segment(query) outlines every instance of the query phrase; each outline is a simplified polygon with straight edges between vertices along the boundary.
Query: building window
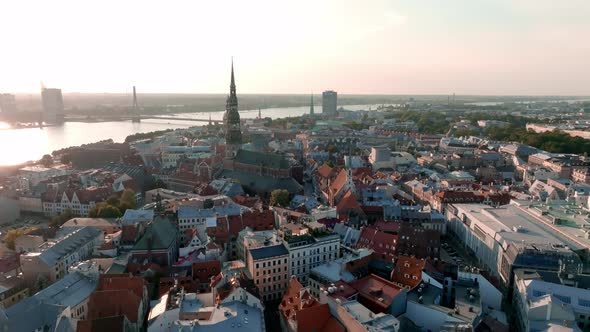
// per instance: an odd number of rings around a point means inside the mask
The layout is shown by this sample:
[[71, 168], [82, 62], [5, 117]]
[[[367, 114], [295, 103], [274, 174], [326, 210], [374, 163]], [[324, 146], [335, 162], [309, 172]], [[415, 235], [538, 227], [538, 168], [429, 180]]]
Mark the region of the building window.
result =
[[555, 297], [563, 302], [567, 304], [571, 304], [571, 297], [567, 296], [560, 295], [556, 294], [554, 294]]

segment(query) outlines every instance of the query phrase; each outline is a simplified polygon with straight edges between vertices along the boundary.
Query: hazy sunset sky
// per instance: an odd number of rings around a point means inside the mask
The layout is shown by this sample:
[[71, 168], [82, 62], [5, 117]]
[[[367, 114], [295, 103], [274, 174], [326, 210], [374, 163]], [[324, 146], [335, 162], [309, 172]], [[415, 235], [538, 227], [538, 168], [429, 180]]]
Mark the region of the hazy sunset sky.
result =
[[0, 92], [38, 92], [41, 80], [49, 87], [60, 87], [66, 92], [128, 92], [134, 84], [142, 92], [224, 93], [228, 91], [230, 58], [234, 56], [238, 93], [304, 93], [333, 89], [345, 94], [481, 94], [590, 95], [590, 0], [412, 0], [256, 1], [148, 1], [108, 0], [94, 1], [0, 0], [0, 28], [2, 41], [0, 51]]

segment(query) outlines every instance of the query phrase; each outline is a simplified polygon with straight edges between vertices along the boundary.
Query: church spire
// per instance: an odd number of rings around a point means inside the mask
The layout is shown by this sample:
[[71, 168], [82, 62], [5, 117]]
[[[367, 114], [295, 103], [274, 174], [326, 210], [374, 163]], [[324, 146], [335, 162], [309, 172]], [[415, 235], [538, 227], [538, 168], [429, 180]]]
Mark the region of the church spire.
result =
[[231, 76], [230, 91], [230, 95], [235, 95], [236, 93], [236, 88], [234, 74], [233, 62], [233, 58], [232, 56], [231, 67]]
[[226, 158], [234, 158], [242, 143], [242, 137], [240, 123], [240, 116], [238, 110], [238, 100], [236, 90], [233, 63], [233, 59], [232, 57], [230, 92], [226, 102], [226, 111], [224, 115], [226, 146]]

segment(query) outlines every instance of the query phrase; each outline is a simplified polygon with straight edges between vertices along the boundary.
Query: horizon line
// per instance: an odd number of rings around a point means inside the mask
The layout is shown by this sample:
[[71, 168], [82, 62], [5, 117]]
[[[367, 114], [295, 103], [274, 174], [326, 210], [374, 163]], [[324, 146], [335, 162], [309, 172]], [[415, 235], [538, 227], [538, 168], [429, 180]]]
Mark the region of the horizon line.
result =
[[[438, 97], [438, 96], [473, 97], [554, 97], [565, 98], [569, 97], [578, 98], [590, 98], [590, 94], [586, 95], [574, 94], [538, 94], [534, 93], [530, 94], [483, 94], [442, 93], [341, 93], [336, 91], [339, 96], [389, 96], [393, 97], [420, 96], [433, 96]], [[198, 95], [228, 95], [224, 92], [141, 92], [137, 91], [138, 95]], [[111, 92], [107, 91], [99, 92], [61, 91], [65, 95], [71, 94], [86, 95], [125, 95], [132, 94], [132, 88], [131, 90], [122, 92]], [[239, 95], [268, 95], [283, 96], [287, 95], [294, 96], [310, 96], [309, 92], [307, 93], [296, 92], [290, 93], [276, 93], [254, 92], [249, 92], [245, 93], [239, 93]], [[41, 95], [40, 92], [9, 92], [3, 91], [2, 93], [17, 95]], [[312, 95], [322, 95], [321, 91], [320, 93], [312, 93]]]

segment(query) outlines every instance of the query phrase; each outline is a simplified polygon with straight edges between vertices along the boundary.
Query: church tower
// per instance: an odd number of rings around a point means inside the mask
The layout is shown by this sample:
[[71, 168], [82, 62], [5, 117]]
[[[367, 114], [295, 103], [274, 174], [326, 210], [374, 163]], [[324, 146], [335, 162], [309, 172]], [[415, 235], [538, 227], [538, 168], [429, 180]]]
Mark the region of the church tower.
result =
[[226, 150], [225, 154], [227, 159], [231, 159], [235, 157], [242, 144], [242, 135], [240, 125], [240, 116], [238, 110], [238, 101], [236, 93], [236, 88], [234, 76], [233, 61], [232, 58], [231, 74], [230, 93], [226, 101], [226, 111], [224, 115], [225, 128]]

